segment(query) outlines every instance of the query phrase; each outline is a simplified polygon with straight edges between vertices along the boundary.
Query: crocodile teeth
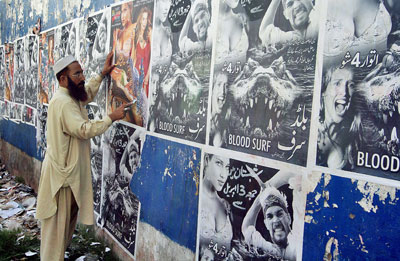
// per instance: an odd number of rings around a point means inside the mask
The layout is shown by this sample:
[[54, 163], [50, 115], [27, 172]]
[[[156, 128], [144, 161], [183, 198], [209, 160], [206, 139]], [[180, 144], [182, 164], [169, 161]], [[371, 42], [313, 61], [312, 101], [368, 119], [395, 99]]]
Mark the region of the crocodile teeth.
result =
[[269, 109], [271, 110], [274, 103], [274, 101], [272, 98], [269, 102]]
[[249, 101], [250, 103], [250, 108], [253, 108], [254, 102], [254, 101], [251, 97]]
[[249, 116], [247, 116], [246, 121], [246, 127], [250, 127]]
[[255, 97], [255, 103], [256, 105], [258, 101], [258, 97]]
[[265, 100], [265, 104], [268, 104], [268, 98], [266, 96]]
[[400, 114], [400, 100], [397, 104], [398, 113]]
[[397, 131], [396, 127], [393, 127], [391, 135], [391, 140], [393, 141], [397, 141], [398, 139], [397, 135]]
[[390, 118], [391, 117], [393, 117], [393, 111], [389, 111]]
[[281, 110], [277, 111], [277, 119], [279, 119], [281, 114]]
[[383, 120], [386, 125], [388, 121], [388, 115], [386, 113], [382, 113], [384, 114], [381, 116], [383, 116]]
[[269, 119], [269, 123], [267, 129], [268, 130], [272, 130], [272, 121], [273, 120]]

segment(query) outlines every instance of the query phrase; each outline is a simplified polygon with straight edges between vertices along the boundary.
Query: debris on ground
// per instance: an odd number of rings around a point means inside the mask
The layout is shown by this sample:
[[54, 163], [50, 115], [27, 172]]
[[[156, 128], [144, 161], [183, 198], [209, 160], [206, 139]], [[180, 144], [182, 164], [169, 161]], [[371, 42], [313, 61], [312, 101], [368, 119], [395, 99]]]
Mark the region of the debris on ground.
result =
[[[35, 218], [36, 210], [36, 200], [37, 196], [32, 188], [22, 183], [23, 179], [12, 175], [8, 172], [5, 165], [0, 162], [0, 261], [10, 260], [14, 261], [31, 260], [40, 260], [40, 222]], [[82, 260], [86, 261], [107, 260], [118, 260], [111, 252], [109, 247], [103, 241], [96, 238], [93, 226], [78, 225], [73, 236], [71, 244], [65, 253], [65, 260]]]

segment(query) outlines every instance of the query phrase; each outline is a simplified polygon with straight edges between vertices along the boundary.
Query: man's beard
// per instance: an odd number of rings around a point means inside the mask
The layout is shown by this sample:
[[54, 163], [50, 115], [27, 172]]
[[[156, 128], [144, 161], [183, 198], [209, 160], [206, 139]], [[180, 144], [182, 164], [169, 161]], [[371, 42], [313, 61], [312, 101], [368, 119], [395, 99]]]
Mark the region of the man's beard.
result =
[[68, 80], [68, 88], [67, 86], [70, 95], [75, 99], [79, 101], [86, 101], [88, 97], [88, 96], [84, 87], [85, 82], [83, 79], [79, 84], [75, 84], [71, 79], [69, 76], [67, 76]]

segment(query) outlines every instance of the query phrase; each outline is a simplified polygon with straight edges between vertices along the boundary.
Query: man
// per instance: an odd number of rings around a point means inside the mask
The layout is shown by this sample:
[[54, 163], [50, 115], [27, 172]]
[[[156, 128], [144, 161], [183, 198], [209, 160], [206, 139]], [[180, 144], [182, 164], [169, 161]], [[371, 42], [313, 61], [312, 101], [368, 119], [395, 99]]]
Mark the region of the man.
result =
[[[207, 48], [211, 48], [212, 42], [212, 38], [210, 30], [211, 17], [206, 0], [195, 0], [186, 19], [185, 23], [182, 29], [179, 39], [179, 47], [181, 52], [189, 54], [189, 53], [194, 51], [203, 50]], [[188, 36], [189, 31], [189, 27], [191, 23], [193, 23], [192, 28], [196, 36], [196, 41], [192, 41]]]
[[94, 98], [103, 79], [115, 66], [111, 64], [112, 58], [112, 52], [107, 57], [101, 74], [93, 78], [85, 87], [85, 78], [81, 67], [74, 57], [68, 56], [61, 59], [54, 65], [54, 71], [58, 80], [60, 87], [51, 99], [48, 110], [47, 131], [47, 149], [42, 168], [39, 187], [36, 219], [41, 219], [41, 259], [46, 261], [63, 260], [65, 251], [72, 237], [79, 213], [79, 221], [84, 224], [93, 225], [93, 201], [92, 182], [90, 172], [90, 138], [104, 133], [113, 121], [124, 118], [125, 108], [121, 106], [108, 116], [103, 117], [104, 120], [90, 121], [84, 106]]
[[[280, 258], [284, 260], [296, 260], [296, 249], [291, 239], [291, 218], [288, 209], [287, 197], [274, 187], [279, 187], [285, 184], [293, 174], [288, 172], [279, 172], [265, 184], [262, 184], [263, 189], [259, 194], [248, 211], [242, 223], [242, 231], [246, 243], [256, 248], [262, 249], [266, 254], [276, 258]], [[261, 233], [257, 231], [255, 227], [258, 214], [261, 208], [264, 216], [264, 223], [269, 233], [272, 243], [265, 240]], [[248, 167], [247, 168], [254, 176], [254, 172]]]
[[[259, 36], [264, 46], [272, 44], [289, 42], [299, 40], [304, 40], [317, 38], [318, 30], [318, 19], [311, 19], [313, 7], [312, 0], [272, 0], [262, 21], [259, 32]], [[273, 25], [280, 1], [282, 2], [283, 9], [283, 13], [286, 19], [288, 19], [293, 31], [285, 32]]]

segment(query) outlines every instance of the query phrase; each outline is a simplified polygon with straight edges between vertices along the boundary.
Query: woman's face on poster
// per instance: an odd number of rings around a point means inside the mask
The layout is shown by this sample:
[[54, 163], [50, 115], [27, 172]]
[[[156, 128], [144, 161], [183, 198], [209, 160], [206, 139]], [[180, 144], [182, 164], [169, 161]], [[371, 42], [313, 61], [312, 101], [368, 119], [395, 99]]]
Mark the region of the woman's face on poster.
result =
[[146, 12], [144, 12], [141, 19], [141, 29], [144, 30], [145, 30], [146, 26], [147, 26], [148, 16], [149, 14]]
[[125, 3], [126, 4], [122, 4], [121, 19], [122, 24], [124, 27], [128, 26], [131, 22], [131, 7], [130, 9], [129, 4]]
[[193, 20], [193, 30], [199, 40], [204, 41], [206, 40], [208, 28], [210, 25], [210, 17], [208, 11], [204, 10], [206, 9], [202, 9], [194, 15]]
[[337, 69], [332, 72], [331, 78], [329, 82], [323, 95], [324, 108], [325, 112], [325, 121], [335, 123], [337, 124], [343, 121], [348, 111], [351, 104], [351, 99], [354, 92], [354, 88], [353, 75], [352, 71], [345, 69]]
[[158, 15], [157, 15], [161, 22], [165, 22], [167, 18], [171, 4], [171, 0], [158, 0]]
[[228, 83], [228, 78], [226, 74], [221, 73], [216, 76], [216, 78], [212, 95], [212, 116], [216, 115], [221, 113], [224, 105], [225, 105], [227, 93]]
[[221, 156], [213, 155], [209, 155], [208, 161], [207, 164], [205, 171], [205, 175], [206, 177], [210, 182], [216, 191], [221, 191], [229, 175], [230, 163], [230, 162], [229, 158], [226, 158]]
[[101, 24], [99, 28], [98, 45], [100, 50], [98, 51], [103, 52], [105, 52], [106, 40], [106, 35], [107, 37], [106, 30], [106, 26], [105, 28], [104, 24]]

